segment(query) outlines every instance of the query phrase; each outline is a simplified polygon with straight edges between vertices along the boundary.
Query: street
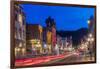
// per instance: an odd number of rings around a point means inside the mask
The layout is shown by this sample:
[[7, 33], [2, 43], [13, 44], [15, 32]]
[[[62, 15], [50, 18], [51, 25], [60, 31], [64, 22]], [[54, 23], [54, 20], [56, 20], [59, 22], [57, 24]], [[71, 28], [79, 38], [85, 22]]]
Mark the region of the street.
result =
[[64, 58], [52, 61], [45, 63], [43, 63], [47, 65], [49, 64], [53, 64], [66, 63], [73, 63], [74, 61], [74, 63], [79, 61], [80, 59], [81, 61], [81, 57], [76, 54], [69, 54], [71, 55], [66, 55]]
[[92, 56], [93, 59], [91, 60], [90, 59], [90, 57], [86, 57], [82, 55], [79, 55], [73, 54], [69, 56], [66, 55], [66, 57], [61, 59], [56, 60], [44, 63], [43, 62], [44, 65], [57, 64], [62, 64], [75, 63], [83, 62], [92, 61], [94, 61], [94, 56], [93, 58]]
[[[80, 53], [78, 52], [70, 52], [70, 53], [58, 55], [48, 56], [39, 57], [35, 58], [30, 58], [26, 59], [16, 60], [15, 65], [18, 66], [29, 66], [34, 65], [32, 66], [39, 65], [47, 65], [54, 64], [65, 63], [65, 64], [69, 63], [73, 63], [82, 62], [91, 61], [89, 57], [85, 57], [84, 55], [80, 55]], [[93, 60], [94, 60], [94, 59], [93, 58]]]

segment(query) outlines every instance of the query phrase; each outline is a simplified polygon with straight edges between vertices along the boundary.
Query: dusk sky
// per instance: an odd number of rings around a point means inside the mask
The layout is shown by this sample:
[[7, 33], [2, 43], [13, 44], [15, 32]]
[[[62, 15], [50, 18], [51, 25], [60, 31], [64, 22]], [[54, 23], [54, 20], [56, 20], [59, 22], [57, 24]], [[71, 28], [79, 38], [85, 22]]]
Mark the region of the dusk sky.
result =
[[23, 7], [23, 10], [25, 14], [26, 18], [26, 22], [30, 24], [40, 24], [42, 26], [46, 26], [45, 19], [46, 21], [46, 17], [47, 19], [49, 15], [50, 16], [55, 20], [56, 24], [57, 31], [58, 30], [77, 30], [81, 28], [88, 28], [87, 20], [91, 17], [89, 16], [94, 16], [94, 13], [95, 9], [93, 8], [88, 8], [76, 7], [72, 7], [66, 6], [68, 7], [62, 6], [53, 6], [39, 5], [25, 4], [20, 5]]

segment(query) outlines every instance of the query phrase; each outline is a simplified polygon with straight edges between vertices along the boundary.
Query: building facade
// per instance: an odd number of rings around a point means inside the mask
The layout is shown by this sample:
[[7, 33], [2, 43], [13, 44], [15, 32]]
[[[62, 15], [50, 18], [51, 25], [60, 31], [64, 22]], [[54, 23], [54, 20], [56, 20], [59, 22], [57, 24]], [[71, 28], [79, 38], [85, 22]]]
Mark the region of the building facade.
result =
[[95, 21], [95, 20], [94, 16], [91, 16], [88, 21], [88, 29], [89, 27], [88, 33], [88, 37], [87, 35], [88, 39], [87, 37], [88, 45], [88, 49], [91, 53], [91, 54], [95, 53], [95, 43], [96, 37], [95, 39], [96, 35], [96, 31], [95, 24], [96, 26]]
[[15, 20], [15, 57], [17, 58], [21, 58], [25, 56], [26, 52], [26, 27], [25, 20], [25, 16], [22, 10], [22, 7], [16, 4], [15, 6], [14, 4], [15, 12], [14, 10]]
[[54, 49], [56, 45], [56, 25], [54, 19], [53, 19], [50, 17], [49, 16], [46, 20], [47, 33], [47, 37], [48, 41], [47, 39], [47, 44], [49, 48], [51, 51], [51, 53], [54, 52]]
[[38, 24], [27, 24], [26, 29], [27, 30], [26, 34], [27, 38], [26, 37], [27, 44], [26, 42], [27, 48], [27, 53], [30, 53], [32, 55], [36, 55], [34, 56], [42, 54], [43, 50], [42, 52], [42, 45], [43, 35], [43, 31], [42, 27]]
[[48, 54], [51, 54], [52, 52], [52, 41], [51, 36], [52, 38], [52, 32], [51, 31], [47, 31], [47, 37], [46, 35], [47, 39], [47, 44]]
[[47, 50], [47, 32], [46, 27], [43, 27], [43, 53], [46, 54]]

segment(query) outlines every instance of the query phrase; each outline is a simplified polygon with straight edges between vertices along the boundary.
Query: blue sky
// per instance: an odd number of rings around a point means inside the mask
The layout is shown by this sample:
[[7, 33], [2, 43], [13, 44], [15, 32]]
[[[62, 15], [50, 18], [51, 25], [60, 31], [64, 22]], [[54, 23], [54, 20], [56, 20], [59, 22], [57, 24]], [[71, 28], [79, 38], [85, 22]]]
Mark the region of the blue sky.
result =
[[94, 16], [94, 13], [95, 9], [93, 8], [88, 8], [76, 7], [66, 6], [68, 7], [62, 6], [52, 6], [40, 5], [26, 4], [21, 4], [21, 5], [23, 8], [23, 10], [26, 16], [26, 22], [30, 24], [40, 24], [42, 26], [46, 26], [45, 19], [49, 17], [47, 16], [50, 16], [55, 20], [56, 24], [57, 31], [58, 30], [77, 30], [81, 28], [88, 28], [87, 20], [91, 17], [89, 16]]

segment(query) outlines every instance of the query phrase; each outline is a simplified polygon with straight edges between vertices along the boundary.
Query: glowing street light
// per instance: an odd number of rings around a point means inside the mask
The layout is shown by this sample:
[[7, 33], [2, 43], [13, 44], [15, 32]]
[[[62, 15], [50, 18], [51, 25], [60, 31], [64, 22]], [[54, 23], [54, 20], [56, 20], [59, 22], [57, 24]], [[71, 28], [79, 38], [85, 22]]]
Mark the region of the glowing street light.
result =
[[93, 42], [94, 40], [93, 35], [90, 33], [88, 36], [87, 41], [89, 41]]
[[90, 38], [88, 38], [87, 41], [90, 41]]
[[90, 20], [88, 20], [87, 23], [90, 24]]
[[91, 38], [91, 41], [94, 41], [94, 38]]
[[90, 39], [92, 36], [91, 32], [89, 35]]

